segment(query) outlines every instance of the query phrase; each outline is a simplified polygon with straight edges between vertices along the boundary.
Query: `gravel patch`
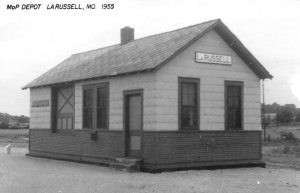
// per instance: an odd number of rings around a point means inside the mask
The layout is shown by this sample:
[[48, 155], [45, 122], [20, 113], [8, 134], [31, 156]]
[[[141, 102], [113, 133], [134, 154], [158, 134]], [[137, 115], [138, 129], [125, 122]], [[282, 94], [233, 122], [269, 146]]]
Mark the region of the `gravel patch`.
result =
[[9, 193], [13, 193], [17, 192], [24, 193], [84, 193], [92, 193], [96, 192], [113, 193], [149, 193], [153, 192], [182, 193], [259, 193], [263, 192], [268, 193], [300, 193], [300, 172], [292, 169], [284, 168], [245, 168], [214, 170], [193, 170], [174, 172], [165, 172], [156, 174], [144, 173], [127, 173], [100, 166], [40, 158], [26, 157], [24, 154], [27, 150], [23, 148], [14, 148], [11, 155], [4, 154], [4, 152], [0, 152], [0, 192]]

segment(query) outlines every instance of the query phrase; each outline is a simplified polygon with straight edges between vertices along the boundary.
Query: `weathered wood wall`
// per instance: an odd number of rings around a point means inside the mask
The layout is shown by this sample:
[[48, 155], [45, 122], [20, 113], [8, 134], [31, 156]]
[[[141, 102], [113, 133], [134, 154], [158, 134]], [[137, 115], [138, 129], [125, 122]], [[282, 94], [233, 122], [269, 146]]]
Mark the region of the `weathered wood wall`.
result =
[[[261, 136], [260, 131], [215, 131], [181, 132], [143, 132], [143, 168], [148, 170], [181, 168], [219, 165], [225, 165], [230, 162], [231, 164], [250, 163], [261, 160]], [[77, 130], [74, 134], [70, 133], [53, 133], [49, 130], [41, 129], [30, 130], [30, 145], [29, 154], [35, 156], [47, 157], [59, 159], [82, 161], [107, 164], [115, 158], [124, 156], [124, 149], [123, 132], [117, 131], [98, 131], [98, 140], [94, 141], [90, 139], [90, 131], [81, 130]]]
[[123, 132], [117, 131], [99, 131], [97, 136], [98, 140], [97, 141], [91, 140], [91, 131], [83, 130], [78, 130], [73, 133], [72, 132], [66, 133], [59, 132], [57, 133], [51, 133], [51, 130], [35, 129], [30, 131], [30, 135], [29, 154], [38, 156], [55, 158], [60, 159], [83, 161], [98, 163], [109, 163], [113, 159], [117, 157], [124, 157], [124, 149]]
[[144, 154], [143, 161], [145, 169], [167, 169], [191, 167], [205, 166], [224, 165], [229, 164], [252, 163], [261, 161], [261, 131], [215, 131], [181, 132], [165, 131], [167, 132], [144, 132], [143, 135], [144, 139], [143, 142]]

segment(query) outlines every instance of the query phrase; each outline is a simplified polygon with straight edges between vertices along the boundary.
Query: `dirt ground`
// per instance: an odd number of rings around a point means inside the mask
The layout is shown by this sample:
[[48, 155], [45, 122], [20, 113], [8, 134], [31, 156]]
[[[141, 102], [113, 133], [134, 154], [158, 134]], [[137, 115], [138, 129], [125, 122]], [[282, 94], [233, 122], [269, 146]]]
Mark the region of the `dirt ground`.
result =
[[4, 149], [0, 147], [0, 192], [7, 193], [90, 193], [98, 192], [109, 193], [147, 193], [151, 192], [190, 193], [253, 193], [272, 193], [300, 193], [300, 171], [291, 169], [275, 168], [245, 168], [214, 170], [194, 170], [174, 172], [165, 172], [156, 174], [142, 173], [126, 173], [100, 166], [78, 163], [30, 157], [24, 156], [27, 151], [25, 148], [12, 148], [12, 155], [6, 155]]
[[269, 142], [266, 144], [264, 144], [262, 152], [263, 154], [263, 160], [270, 165], [274, 165], [288, 167], [296, 169], [300, 171], [300, 142], [295, 143], [291, 142], [283, 142], [279, 143]]
[[[285, 165], [285, 167], [290, 167], [295, 168], [300, 170], [300, 126], [281, 126], [277, 127], [268, 127], [267, 130], [267, 135], [271, 139], [266, 142], [263, 142], [263, 147], [262, 152], [264, 161], [268, 163], [268, 164], [279, 165]], [[280, 133], [282, 132], [289, 132], [293, 134], [296, 139], [292, 140], [293, 139], [287, 140], [282, 139]]]
[[[157, 174], [141, 173], [126, 173], [99, 166], [63, 161], [29, 157], [24, 156], [28, 151], [28, 130], [17, 130], [13, 131], [7, 130], [0, 130], [0, 193], [60, 193], [92, 193], [96, 192], [113, 193], [147, 193], [170, 192], [174, 193], [178, 192], [187, 193], [247, 193], [269, 192], [276, 193], [300, 193], [300, 161], [300, 157], [292, 151], [283, 154], [281, 150], [284, 144], [278, 143], [268, 143], [263, 145], [263, 154], [264, 160], [272, 167], [262, 168], [246, 168], [215, 170], [194, 170], [175, 172], [165, 172]], [[4, 146], [11, 143], [12, 145], [12, 154], [6, 156]], [[279, 131], [271, 130], [278, 135]]]

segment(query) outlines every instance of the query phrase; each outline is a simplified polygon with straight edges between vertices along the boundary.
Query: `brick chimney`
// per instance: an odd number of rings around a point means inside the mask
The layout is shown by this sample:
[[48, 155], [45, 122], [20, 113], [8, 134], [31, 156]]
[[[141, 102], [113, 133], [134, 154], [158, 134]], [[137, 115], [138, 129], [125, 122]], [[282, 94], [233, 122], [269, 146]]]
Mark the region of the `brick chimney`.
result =
[[123, 45], [128, 43], [133, 40], [134, 40], [134, 29], [128, 26], [127, 26], [121, 29], [121, 44]]

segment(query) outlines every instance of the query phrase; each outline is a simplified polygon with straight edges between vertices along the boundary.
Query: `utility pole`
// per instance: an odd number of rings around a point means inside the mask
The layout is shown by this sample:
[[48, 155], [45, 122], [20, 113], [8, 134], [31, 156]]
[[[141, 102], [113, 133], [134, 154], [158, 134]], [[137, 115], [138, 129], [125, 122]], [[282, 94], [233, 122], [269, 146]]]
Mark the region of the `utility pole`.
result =
[[263, 129], [264, 135], [263, 133], [264, 139], [265, 142], [266, 140], [266, 133], [265, 118], [265, 100], [264, 85], [264, 78], [262, 81], [262, 89], [263, 103], [263, 109], [262, 110], [263, 114], [262, 118], [263, 116], [262, 127], [263, 125]]
[[278, 130], [278, 107], [276, 107], [276, 127]]

